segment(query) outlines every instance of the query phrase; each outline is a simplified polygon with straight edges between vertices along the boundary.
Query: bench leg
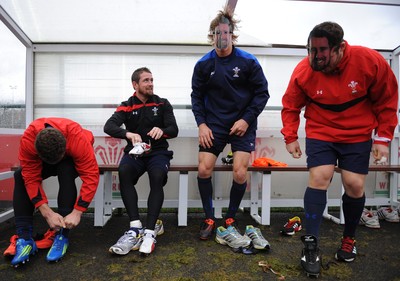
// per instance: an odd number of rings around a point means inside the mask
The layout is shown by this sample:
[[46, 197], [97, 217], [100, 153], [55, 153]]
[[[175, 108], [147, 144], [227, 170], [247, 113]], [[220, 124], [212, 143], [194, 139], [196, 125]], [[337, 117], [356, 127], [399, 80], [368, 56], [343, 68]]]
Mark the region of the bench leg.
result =
[[95, 199], [94, 206], [94, 226], [103, 226], [104, 202], [104, 174], [100, 174], [99, 184], [98, 185], [96, 193], [94, 199]]
[[400, 207], [400, 203], [398, 199], [398, 173], [389, 173], [389, 179], [390, 187], [389, 185], [390, 191], [390, 199], [391, 203], [390, 204], [396, 207]]
[[[262, 173], [261, 182], [260, 181], [260, 176], [261, 172], [253, 171], [251, 174], [251, 205], [250, 209], [251, 215], [259, 224], [264, 225], [270, 225], [270, 218], [271, 210], [270, 212], [271, 204], [271, 172]], [[261, 183], [261, 217], [259, 214], [259, 203], [258, 205], [259, 200], [258, 189]]]
[[271, 173], [263, 173], [262, 178], [262, 190], [261, 219], [261, 224], [264, 225], [270, 225], [271, 203]]
[[259, 173], [257, 172], [251, 172], [251, 179], [250, 202], [251, 204], [250, 209], [250, 213], [253, 219], [257, 221], [259, 223], [261, 223], [261, 218], [259, 214], [259, 186], [260, 182]]
[[[324, 210], [323, 215], [324, 218], [332, 221], [337, 224], [340, 224], [341, 223], [342, 215], [342, 209], [340, 205], [341, 214], [341, 218], [340, 219], [335, 217], [332, 215], [328, 213], [328, 206], [327, 204]], [[328, 203], [328, 190], [326, 194], [327, 200]]]
[[105, 198], [104, 205], [104, 209], [103, 224], [105, 225], [112, 215], [112, 172], [105, 172], [104, 175], [104, 200]]
[[214, 214], [215, 218], [223, 218], [222, 212], [222, 208], [218, 201], [222, 200], [223, 196], [223, 189], [221, 185], [217, 185], [215, 184], [216, 182], [219, 183], [221, 182], [220, 178], [220, 174], [222, 173], [216, 172], [215, 171], [212, 179], [213, 181], [212, 183], [214, 191], [214, 205], [213, 203], [214, 210]]
[[94, 226], [98, 226], [103, 227], [106, 223], [111, 217], [112, 211], [112, 172], [107, 170], [104, 174], [100, 174], [99, 184], [95, 196], [95, 202], [94, 207], [95, 205], [94, 216]]
[[187, 219], [188, 199], [188, 181], [189, 177], [188, 176], [188, 172], [180, 172], [179, 175], [179, 189], [178, 210], [178, 226], [187, 226]]

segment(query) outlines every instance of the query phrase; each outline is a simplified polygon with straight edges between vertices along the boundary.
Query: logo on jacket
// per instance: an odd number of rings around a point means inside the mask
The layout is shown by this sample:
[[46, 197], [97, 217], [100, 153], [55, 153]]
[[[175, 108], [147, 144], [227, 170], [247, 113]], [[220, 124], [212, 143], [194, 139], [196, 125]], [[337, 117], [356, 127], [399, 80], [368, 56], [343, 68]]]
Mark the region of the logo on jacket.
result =
[[152, 116], [157, 116], [158, 114], [158, 108], [157, 107], [153, 107], [152, 112], [153, 110], [154, 115]]
[[357, 93], [357, 88], [356, 90], [358, 83], [359, 82], [351, 81], [348, 85], [348, 87], [350, 87], [352, 91], [352, 95], [353, 94]]
[[238, 72], [239, 74], [240, 68], [237, 67], [237, 66], [231, 70], [235, 71], [234, 72], [233, 78], [234, 77], [239, 77]]
[[316, 93], [318, 95], [322, 95], [323, 94], [323, 90], [317, 90]]
[[133, 115], [138, 115], [138, 112], [137, 111], [133, 111], [132, 114]]

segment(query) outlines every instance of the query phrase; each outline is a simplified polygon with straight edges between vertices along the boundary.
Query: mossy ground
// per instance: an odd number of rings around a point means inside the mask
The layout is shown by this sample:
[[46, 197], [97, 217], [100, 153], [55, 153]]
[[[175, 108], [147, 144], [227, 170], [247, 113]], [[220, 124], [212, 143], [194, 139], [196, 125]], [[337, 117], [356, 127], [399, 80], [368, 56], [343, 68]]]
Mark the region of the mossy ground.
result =
[[[160, 217], [164, 221], [165, 233], [157, 238], [156, 250], [150, 256], [142, 257], [136, 250], [123, 257], [109, 254], [108, 249], [125, 231], [129, 221], [125, 213], [117, 214], [102, 228], [93, 227], [93, 214], [85, 214], [80, 225], [70, 233], [70, 246], [67, 254], [62, 261], [50, 265], [45, 261], [46, 251], [41, 250], [37, 255], [32, 257], [29, 263], [17, 269], [11, 268], [6, 257], [0, 265], [1, 280], [74, 280], [80, 281], [121, 280], [191, 281], [200, 280], [230, 281], [235, 280], [284, 280], [279, 276], [284, 276], [286, 280], [309, 280], [300, 267], [299, 258], [302, 247], [300, 237], [304, 231], [297, 233], [292, 237], [284, 237], [279, 234], [280, 229], [287, 219], [297, 215], [302, 217], [302, 211], [297, 209], [284, 212], [271, 212], [271, 226], [259, 226], [262, 232], [272, 246], [269, 252], [260, 251], [254, 255], [235, 254], [228, 246], [217, 244], [214, 240], [200, 241], [197, 235], [202, 216], [201, 211], [188, 214], [188, 227], [178, 227], [176, 214], [171, 210], [162, 213]], [[400, 281], [400, 248], [398, 244], [400, 240], [400, 224], [381, 222], [381, 229], [375, 230], [360, 226], [358, 230], [357, 243], [359, 254], [355, 262], [350, 264], [335, 262], [333, 256], [339, 244], [343, 227], [330, 221], [323, 221], [320, 240], [324, 264], [329, 264], [329, 268], [323, 269], [318, 280], [373, 280]], [[14, 232], [14, 224], [11, 220], [0, 224], [0, 250], [3, 251], [8, 245], [8, 239]], [[248, 212], [238, 214], [239, 227], [242, 232], [247, 224], [257, 225]], [[42, 232], [46, 231], [45, 223], [41, 216], [35, 215], [35, 231]], [[264, 272], [259, 265], [260, 261], [267, 262], [278, 275], [268, 270]]]

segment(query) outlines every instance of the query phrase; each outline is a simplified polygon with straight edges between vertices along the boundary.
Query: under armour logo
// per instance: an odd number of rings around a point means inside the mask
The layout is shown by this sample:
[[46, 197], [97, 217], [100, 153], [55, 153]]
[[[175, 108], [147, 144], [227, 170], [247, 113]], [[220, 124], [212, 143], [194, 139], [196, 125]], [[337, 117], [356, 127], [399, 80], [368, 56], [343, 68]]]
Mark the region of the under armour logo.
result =
[[323, 91], [321, 90], [317, 90], [316, 94], [318, 95], [322, 95], [323, 93]]

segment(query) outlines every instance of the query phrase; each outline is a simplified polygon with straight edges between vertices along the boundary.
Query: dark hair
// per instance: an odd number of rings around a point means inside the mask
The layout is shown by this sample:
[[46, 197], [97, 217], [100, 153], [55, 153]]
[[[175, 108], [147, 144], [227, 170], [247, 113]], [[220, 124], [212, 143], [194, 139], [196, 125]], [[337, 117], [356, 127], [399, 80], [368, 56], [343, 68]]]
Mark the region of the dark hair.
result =
[[344, 32], [341, 26], [338, 24], [334, 22], [323, 22], [323, 23], [316, 25], [310, 33], [307, 42], [307, 46], [308, 46], [311, 38], [319, 38], [326, 37], [330, 48], [336, 47], [340, 45], [343, 42]]
[[35, 142], [35, 147], [38, 154], [41, 159], [45, 162], [51, 164], [55, 164], [61, 161], [64, 156], [66, 149], [66, 140], [62, 133], [58, 130], [53, 128], [46, 128], [41, 130], [36, 137]]
[[233, 14], [233, 13], [227, 4], [223, 9], [219, 11], [216, 17], [212, 20], [210, 24], [208, 37], [208, 41], [212, 44], [214, 43], [214, 32], [216, 27], [221, 23], [229, 24], [230, 30], [232, 34], [232, 42], [236, 44], [238, 37], [239, 36], [234, 34], [234, 31], [238, 30], [237, 24], [241, 21], [234, 19]]
[[133, 73], [131, 77], [131, 81], [134, 82], [139, 83], [140, 77], [140, 75], [144, 72], [151, 73], [151, 71], [146, 67], [142, 67], [137, 69], [133, 72]]

